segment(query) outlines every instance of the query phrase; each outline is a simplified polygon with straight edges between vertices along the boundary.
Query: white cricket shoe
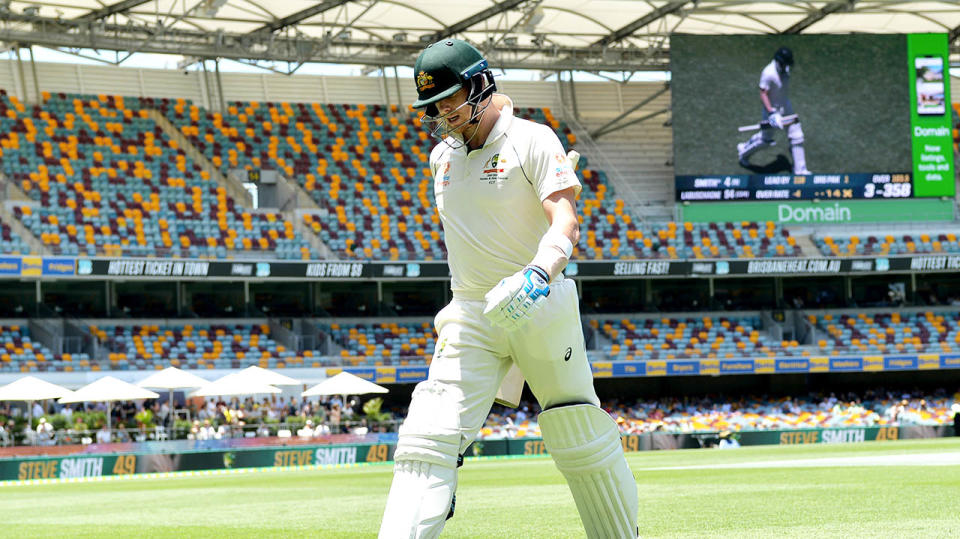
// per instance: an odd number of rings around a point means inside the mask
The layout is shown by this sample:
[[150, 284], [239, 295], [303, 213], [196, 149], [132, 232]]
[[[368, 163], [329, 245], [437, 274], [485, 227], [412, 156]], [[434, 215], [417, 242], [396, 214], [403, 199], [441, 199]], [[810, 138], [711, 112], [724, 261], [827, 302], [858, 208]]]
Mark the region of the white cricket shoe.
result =
[[794, 172], [795, 175], [810, 175], [812, 174], [808, 169], [804, 168]]

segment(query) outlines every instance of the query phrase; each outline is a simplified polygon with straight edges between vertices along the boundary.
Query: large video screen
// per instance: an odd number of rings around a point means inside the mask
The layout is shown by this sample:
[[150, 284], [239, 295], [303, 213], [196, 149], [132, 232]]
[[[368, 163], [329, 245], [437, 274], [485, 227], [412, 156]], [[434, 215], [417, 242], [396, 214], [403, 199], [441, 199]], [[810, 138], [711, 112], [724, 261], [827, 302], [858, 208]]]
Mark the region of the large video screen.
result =
[[674, 34], [671, 38], [672, 102], [676, 201], [863, 199], [887, 199], [954, 195], [954, 182], [947, 39], [946, 34], [877, 35], [710, 36]]

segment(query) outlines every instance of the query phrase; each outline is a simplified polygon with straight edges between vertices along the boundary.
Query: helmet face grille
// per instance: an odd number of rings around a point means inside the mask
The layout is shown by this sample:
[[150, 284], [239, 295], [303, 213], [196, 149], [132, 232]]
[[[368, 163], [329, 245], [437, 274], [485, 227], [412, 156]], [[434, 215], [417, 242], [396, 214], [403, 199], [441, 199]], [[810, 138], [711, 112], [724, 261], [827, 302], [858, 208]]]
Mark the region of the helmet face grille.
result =
[[[483, 70], [470, 78], [466, 83], [468, 94], [466, 100], [454, 109], [441, 116], [436, 105], [432, 103], [425, 106], [425, 110], [420, 119], [433, 137], [442, 140], [455, 149], [469, 143], [473, 139], [463, 140], [453, 133], [462, 126], [472, 123], [477, 123], [490, 104], [489, 98], [497, 90], [492, 74], [489, 70]], [[457, 124], [451, 124], [447, 119], [452, 116], [459, 115], [466, 107], [471, 107], [470, 114], [466, 119], [458, 119]]]
[[[413, 103], [413, 107], [425, 110], [420, 119], [433, 136], [457, 147], [469, 143], [456, 135], [456, 131], [465, 125], [477, 123], [490, 103], [482, 103], [496, 91], [496, 85], [486, 60], [478, 50], [464, 40], [447, 39], [427, 46], [418, 57], [414, 70], [414, 77], [419, 98]], [[436, 104], [464, 89], [468, 92], [466, 98], [457, 108], [441, 116]], [[457, 116], [457, 124], [451, 124], [447, 119], [452, 116]], [[465, 107], [470, 107], [470, 115], [464, 115]]]

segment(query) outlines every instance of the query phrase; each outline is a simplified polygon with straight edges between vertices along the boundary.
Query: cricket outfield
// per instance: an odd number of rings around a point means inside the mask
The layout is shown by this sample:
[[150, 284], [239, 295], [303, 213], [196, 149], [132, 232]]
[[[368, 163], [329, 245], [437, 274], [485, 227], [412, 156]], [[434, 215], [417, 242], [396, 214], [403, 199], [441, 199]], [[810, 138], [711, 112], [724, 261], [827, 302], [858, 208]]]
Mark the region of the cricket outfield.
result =
[[[851, 537], [855, 536], [938, 537], [960, 535], [960, 438], [886, 442], [748, 447], [727, 451], [704, 449], [627, 453], [639, 486], [641, 537]], [[0, 506], [4, 517], [0, 537], [313, 537], [350, 538], [375, 537], [391, 476], [389, 463], [349, 468], [253, 471], [211, 476], [130, 477], [123, 480], [41, 484], [8, 484], [0, 488]], [[456, 516], [448, 522], [443, 538], [569, 538], [584, 537], [572, 498], [550, 457], [468, 459], [461, 471]]]

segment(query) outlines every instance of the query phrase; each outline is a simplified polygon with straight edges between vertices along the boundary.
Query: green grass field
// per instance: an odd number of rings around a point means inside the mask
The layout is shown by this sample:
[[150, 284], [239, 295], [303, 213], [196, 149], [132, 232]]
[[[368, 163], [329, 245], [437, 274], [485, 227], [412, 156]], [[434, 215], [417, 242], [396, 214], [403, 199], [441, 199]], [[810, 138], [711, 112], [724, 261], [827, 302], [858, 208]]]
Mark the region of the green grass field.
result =
[[[731, 451], [699, 450], [631, 453], [628, 458], [639, 484], [641, 536], [648, 537], [947, 537], [960, 535], [960, 440], [941, 439], [837, 445], [751, 447]], [[136, 478], [121, 481], [0, 487], [0, 537], [312, 537], [358, 538], [375, 536], [391, 477], [390, 464], [347, 469], [270, 471], [219, 476], [144, 479]], [[461, 472], [456, 516], [447, 523], [444, 538], [553, 538], [584, 537], [572, 498], [548, 456], [502, 460], [468, 460]], [[908, 465], [938, 459], [940, 465]]]

